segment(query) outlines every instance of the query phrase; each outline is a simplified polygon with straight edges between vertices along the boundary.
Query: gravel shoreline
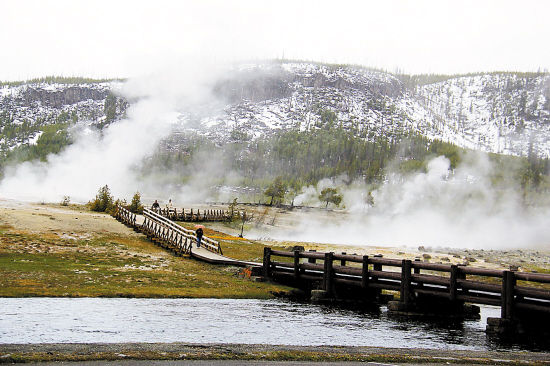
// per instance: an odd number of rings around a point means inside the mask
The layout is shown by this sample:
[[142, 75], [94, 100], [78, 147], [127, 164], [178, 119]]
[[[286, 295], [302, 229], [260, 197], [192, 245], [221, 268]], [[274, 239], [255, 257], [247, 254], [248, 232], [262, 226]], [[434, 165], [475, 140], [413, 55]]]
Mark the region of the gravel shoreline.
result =
[[365, 347], [305, 346], [226, 344], [155, 343], [115, 343], [111, 344], [101, 343], [86, 344], [64, 343], [62, 344], [0, 344], [0, 363], [50, 361], [74, 361], [134, 359], [149, 360], [195, 360], [199, 359], [256, 360], [352, 361], [405, 362], [439, 362], [461, 364], [502, 364], [513, 365], [531, 364], [550, 365], [550, 352], [485, 351], [428, 349], [416, 349]]

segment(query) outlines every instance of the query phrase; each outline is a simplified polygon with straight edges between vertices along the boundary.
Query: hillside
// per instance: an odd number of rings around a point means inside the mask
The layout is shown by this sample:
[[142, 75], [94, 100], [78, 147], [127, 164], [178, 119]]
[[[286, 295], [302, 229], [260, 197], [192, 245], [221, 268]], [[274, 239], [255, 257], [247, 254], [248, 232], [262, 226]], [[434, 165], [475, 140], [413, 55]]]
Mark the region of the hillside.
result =
[[242, 70], [226, 83], [233, 87], [222, 89], [223, 95], [231, 102], [221, 115], [202, 119], [201, 124], [207, 126], [209, 136], [228, 136], [232, 130], [245, 131], [249, 137], [256, 137], [262, 133], [269, 133], [272, 129], [298, 127], [303, 130], [322, 125], [327, 111], [335, 112], [337, 121], [346, 126], [357, 126], [360, 135], [373, 139], [379, 135], [398, 138], [406, 132], [413, 131], [430, 139], [437, 139], [468, 148], [491, 152], [526, 156], [531, 146], [540, 156], [550, 156], [550, 74], [536, 74], [500, 73], [450, 77], [443, 81], [425, 84], [410, 81], [410, 77], [361, 68], [301, 63], [284, 63], [279, 65], [253, 66]]
[[[548, 74], [497, 73], [434, 78], [400, 75], [359, 67], [297, 62], [240, 65], [215, 84], [214, 93], [221, 101], [223, 107], [214, 113], [186, 111], [181, 124], [167, 140], [166, 146], [175, 150], [184, 139], [180, 136], [191, 130], [219, 143], [235, 140], [248, 140], [269, 134], [275, 130], [295, 128], [305, 130], [321, 127], [334, 112], [336, 121], [344, 127], [353, 127], [359, 135], [371, 140], [381, 136], [394, 139], [411, 132], [434, 139], [450, 142], [458, 146], [490, 152], [525, 156], [531, 150], [540, 156], [550, 156], [550, 78]], [[94, 124], [102, 127], [123, 116], [129, 103], [118, 92], [121, 82], [62, 82], [45, 81], [24, 83], [17, 85], [7, 84], [0, 87], [0, 149], [5, 152], [23, 144], [35, 144], [45, 125], [60, 123], [79, 123]]]
[[36, 145], [40, 142], [51, 144], [51, 139], [44, 138], [40, 141], [41, 136], [49, 130], [53, 135], [62, 133], [70, 126], [79, 124], [94, 125], [102, 127], [122, 117], [128, 105], [124, 99], [114, 95], [120, 86], [119, 81], [96, 81], [85, 79], [47, 78], [42, 80], [19, 83], [0, 84], [0, 157], [5, 157], [19, 148], [28, 145]]

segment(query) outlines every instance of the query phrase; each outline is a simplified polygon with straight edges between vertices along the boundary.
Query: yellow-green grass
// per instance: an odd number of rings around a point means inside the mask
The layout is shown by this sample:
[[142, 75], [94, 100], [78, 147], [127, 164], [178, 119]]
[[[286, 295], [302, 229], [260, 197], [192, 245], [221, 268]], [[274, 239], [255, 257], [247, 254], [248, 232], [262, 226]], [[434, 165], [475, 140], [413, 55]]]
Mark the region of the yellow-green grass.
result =
[[[209, 228], [207, 223], [205, 223], [204, 235], [219, 242], [222, 248], [223, 254], [229, 257], [241, 260], [252, 261], [262, 263], [263, 261], [263, 257], [264, 245], [256, 241], [237, 237]], [[191, 223], [179, 222], [177, 223], [188, 229], [194, 229], [195, 225]], [[284, 246], [272, 246], [272, 248], [282, 250]]]
[[236, 277], [238, 269], [234, 267], [218, 266], [200, 262], [190, 258], [174, 256], [165, 250], [156, 246], [146, 238], [132, 237], [110, 234], [83, 239], [64, 238], [56, 234], [35, 234], [17, 230], [5, 225], [0, 227], [0, 297], [50, 296], [85, 297], [197, 297], [232, 298], [271, 298], [273, 292], [284, 291], [288, 289], [275, 284], [250, 281]]
[[90, 362], [124, 360], [125, 364], [131, 360], [232, 360], [252, 361], [256, 360], [265, 362], [270, 361], [328, 362], [352, 362], [387, 363], [442, 364], [442, 360], [447, 364], [494, 365], [499, 364], [512, 365], [548, 365], [548, 362], [537, 359], [537, 355], [528, 358], [523, 354], [519, 355], [513, 354], [510, 357], [495, 359], [489, 355], [484, 355], [470, 354], [446, 356], [444, 352], [442, 356], [435, 356], [427, 354], [418, 354], [418, 351], [414, 350], [407, 354], [395, 354], [390, 350], [374, 353], [345, 353], [341, 351], [334, 352], [285, 350], [271, 350], [247, 352], [211, 350], [203, 344], [199, 350], [180, 352], [139, 351], [109, 352], [83, 352], [73, 353], [51, 352], [30, 352], [24, 353], [20, 352], [5, 354], [0, 353], [0, 363], [66, 362]]

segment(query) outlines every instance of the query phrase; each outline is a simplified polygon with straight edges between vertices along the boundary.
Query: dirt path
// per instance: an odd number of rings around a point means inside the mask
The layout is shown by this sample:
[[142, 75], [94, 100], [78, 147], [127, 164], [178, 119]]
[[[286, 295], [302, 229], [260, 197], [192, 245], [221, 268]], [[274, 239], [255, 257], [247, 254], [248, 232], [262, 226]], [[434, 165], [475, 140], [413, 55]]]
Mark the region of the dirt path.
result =
[[0, 200], [0, 224], [7, 225], [19, 230], [23, 230], [34, 233], [56, 233], [64, 235], [68, 238], [75, 237], [79, 238], [88, 237], [93, 234], [101, 234], [108, 233], [128, 235], [136, 235], [132, 230], [122, 225], [109, 215], [101, 213], [95, 213], [83, 210], [77, 206], [71, 206], [65, 207], [61, 206], [34, 204], [8, 200]]

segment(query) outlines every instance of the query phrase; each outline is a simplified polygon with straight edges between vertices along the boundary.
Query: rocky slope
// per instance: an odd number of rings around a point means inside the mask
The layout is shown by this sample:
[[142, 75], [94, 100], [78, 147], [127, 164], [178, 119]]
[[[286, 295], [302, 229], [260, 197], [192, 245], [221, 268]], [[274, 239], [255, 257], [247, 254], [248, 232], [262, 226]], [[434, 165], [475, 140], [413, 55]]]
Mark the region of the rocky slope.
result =
[[11, 149], [16, 146], [35, 142], [40, 135], [43, 126], [59, 123], [78, 122], [101, 125], [121, 118], [127, 106], [126, 102], [120, 97], [116, 97], [113, 93], [120, 86], [120, 82], [51, 83], [47, 82], [32, 82], [19, 85], [0, 85], [0, 150]]
[[[413, 131], [431, 138], [452, 142], [460, 146], [492, 152], [519, 155], [528, 155], [530, 148], [540, 156], [550, 156], [550, 74], [536, 74], [497, 73], [450, 77], [443, 81], [425, 84], [421, 80], [411, 83], [409, 77], [361, 68], [301, 63], [286, 63], [278, 65], [253, 66], [242, 70], [236, 80], [250, 80], [241, 83], [223, 96], [229, 95], [232, 103], [219, 115], [202, 119], [202, 124], [208, 126], [209, 134], [216, 137], [228, 136], [233, 129], [245, 130], [250, 137], [266, 133], [275, 128], [299, 127], [303, 129], [323, 125], [326, 110], [336, 113], [338, 121], [345, 126], [356, 126], [367, 139], [382, 135], [398, 138], [405, 131]], [[239, 95], [234, 95], [240, 90], [246, 91]]]

